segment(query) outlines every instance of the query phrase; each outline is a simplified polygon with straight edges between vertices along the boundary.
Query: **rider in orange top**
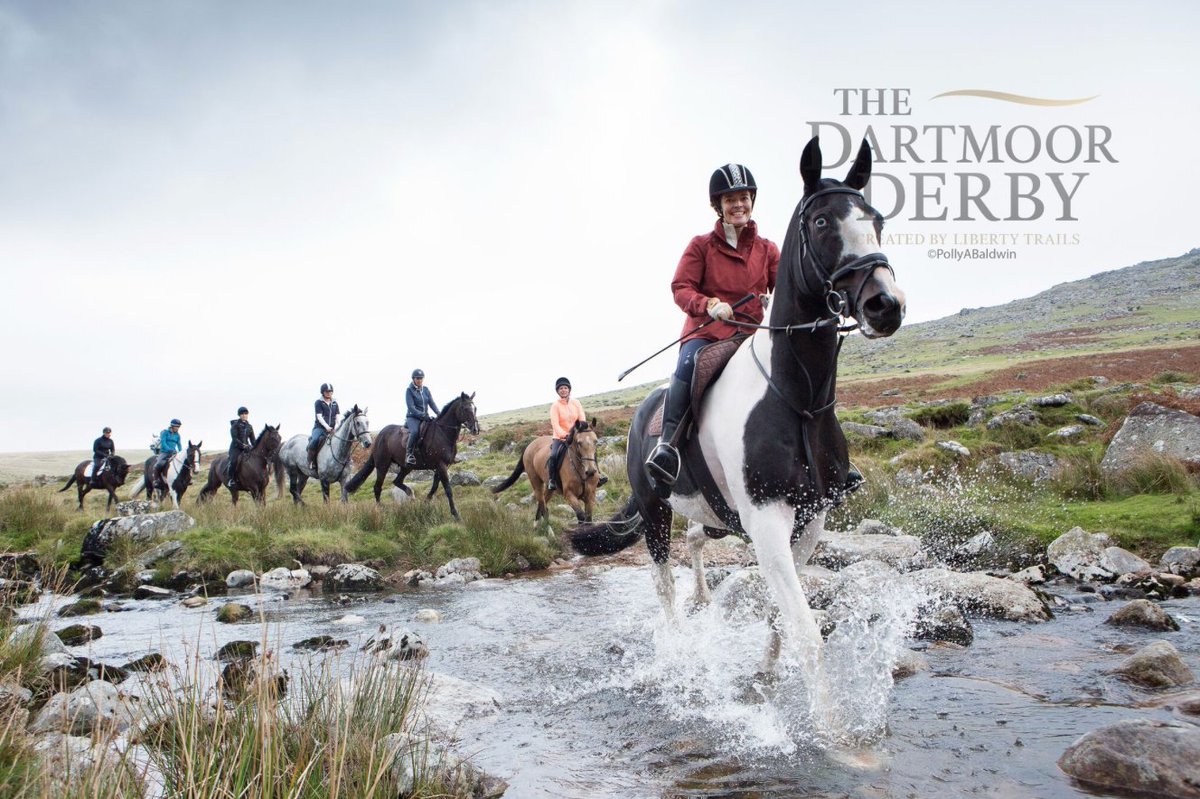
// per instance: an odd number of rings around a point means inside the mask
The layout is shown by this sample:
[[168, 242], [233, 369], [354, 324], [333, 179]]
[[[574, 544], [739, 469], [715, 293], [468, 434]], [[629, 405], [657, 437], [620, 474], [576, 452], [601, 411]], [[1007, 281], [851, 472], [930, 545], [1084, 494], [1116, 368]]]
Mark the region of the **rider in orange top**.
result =
[[561, 459], [566, 447], [566, 439], [577, 422], [586, 421], [586, 416], [579, 401], [570, 397], [572, 387], [567, 377], [559, 377], [554, 386], [559, 399], [551, 404], [550, 413], [553, 437], [548, 465], [549, 476], [547, 490], [557, 490], [559, 469], [561, 465]]

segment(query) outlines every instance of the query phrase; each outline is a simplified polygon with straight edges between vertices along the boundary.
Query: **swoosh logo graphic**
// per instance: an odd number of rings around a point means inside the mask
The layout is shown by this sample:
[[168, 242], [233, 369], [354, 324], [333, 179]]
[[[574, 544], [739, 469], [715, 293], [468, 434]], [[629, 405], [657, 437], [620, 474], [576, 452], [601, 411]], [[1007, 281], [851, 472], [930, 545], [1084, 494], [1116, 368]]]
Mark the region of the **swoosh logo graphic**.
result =
[[936, 99], [944, 97], [961, 96], [977, 97], [998, 100], [1020, 104], [1039, 106], [1067, 106], [1081, 104], [1097, 98], [1099, 95], [1075, 99], [1053, 99], [1029, 97], [1011, 93], [988, 90], [972, 89], [966, 89], [946, 92], [937, 95], [930, 99]]

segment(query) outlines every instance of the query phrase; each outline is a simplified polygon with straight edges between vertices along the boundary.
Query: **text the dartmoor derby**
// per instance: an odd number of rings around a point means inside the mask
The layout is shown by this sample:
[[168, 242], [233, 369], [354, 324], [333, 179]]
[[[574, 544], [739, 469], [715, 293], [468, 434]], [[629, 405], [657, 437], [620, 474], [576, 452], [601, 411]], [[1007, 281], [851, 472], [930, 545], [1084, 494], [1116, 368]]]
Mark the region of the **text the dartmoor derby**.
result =
[[[864, 136], [872, 147], [875, 164], [913, 165], [901, 175], [874, 169], [867, 199], [889, 219], [901, 215], [908, 221], [1030, 221], [1046, 218], [1069, 222], [1078, 221], [1073, 204], [1092, 171], [1079, 171], [1087, 165], [1119, 163], [1111, 151], [1112, 131], [1107, 125], [1055, 123], [1053, 109], [1038, 108], [1038, 124], [994, 125], [964, 124], [914, 124], [910, 121], [862, 126], [834, 121], [809, 121], [812, 136], [820, 136], [828, 161], [825, 168], [837, 168], [853, 158], [859, 136]], [[912, 113], [910, 89], [834, 88], [841, 116], [910, 117]], [[967, 165], [961, 168], [933, 168], [941, 164]]]

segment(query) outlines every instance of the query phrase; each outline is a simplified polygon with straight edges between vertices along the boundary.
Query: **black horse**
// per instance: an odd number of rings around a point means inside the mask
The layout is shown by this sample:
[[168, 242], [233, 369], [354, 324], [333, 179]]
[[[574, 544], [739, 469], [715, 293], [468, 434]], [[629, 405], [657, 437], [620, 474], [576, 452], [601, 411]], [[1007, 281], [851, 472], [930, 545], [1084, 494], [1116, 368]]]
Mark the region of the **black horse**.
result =
[[464, 392], [443, 407], [440, 414], [434, 419], [422, 422], [415, 466], [405, 463], [408, 433], [404, 425], [387, 425], [379, 433], [370, 451], [370, 457], [361, 469], [345, 484], [347, 492], [353, 493], [364, 483], [373, 470], [376, 474], [374, 493], [376, 502], [380, 502], [382, 483], [389, 469], [394, 465], [400, 471], [393, 483], [412, 497], [413, 491], [404, 484], [404, 479], [410, 471], [426, 469], [434, 472], [433, 484], [426, 499], [431, 499], [441, 484], [444, 488], [450, 510], [455, 519], [459, 518], [454, 501], [447, 467], [455, 462], [459, 434], [464, 427], [474, 434], [479, 432], [473, 393], [469, 395]]
[[879, 250], [883, 218], [862, 196], [871, 172], [871, 152], [865, 140], [844, 182], [821, 178], [822, 157], [815, 137], [805, 148], [799, 166], [805, 189], [785, 238], [767, 325], [742, 324], [750, 332], [698, 405], [698, 427], [681, 448], [682, 472], [667, 503], [657, 495], [642, 465], [657, 438], [648, 431], [664, 390], [655, 390], [636, 412], [629, 434], [627, 464], [633, 497], [611, 522], [580, 525], [572, 534], [572, 545], [584, 555], [619, 551], [644, 535], [656, 567], [652, 572], [666, 614], [674, 614], [674, 584], [668, 559], [672, 512], [680, 512], [692, 521], [688, 536], [697, 581], [694, 602], [708, 602], [701, 551], [706, 538], [736, 533], [752, 540], [777, 613], [766, 661], [772, 668], [784, 642], [821, 681], [821, 638], [797, 576], [797, 568], [808, 560], [822, 531], [826, 511], [856, 486], [849, 481], [847, 446], [834, 411], [838, 352], [849, 318], [869, 337], [889, 336], [899, 328], [904, 314], [904, 296], [895, 284], [891, 265]]
[[[238, 489], [230, 489], [232, 504], [237, 505], [240, 490], [247, 490], [254, 500], [260, 504], [266, 504], [266, 490], [270, 482], [272, 461], [278, 453], [282, 443], [279, 426], [265, 425], [253, 448], [240, 457], [237, 466]], [[225, 454], [214, 459], [210, 465], [208, 481], [198, 496], [198, 501], [208, 501], [222, 485], [227, 483], [227, 464], [229, 456]]]
[[123, 457], [113, 455], [108, 460], [108, 466], [97, 478], [93, 476], [85, 476], [85, 470], [94, 463], [91, 459], [79, 463], [68, 481], [59, 491], [64, 492], [73, 484], [77, 485], [78, 497], [78, 509], [83, 511], [83, 498], [92, 488], [103, 489], [108, 492], [108, 499], [106, 503], [106, 513], [115, 502], [119, 502], [114, 489], [124, 484], [129, 472], [129, 465]]

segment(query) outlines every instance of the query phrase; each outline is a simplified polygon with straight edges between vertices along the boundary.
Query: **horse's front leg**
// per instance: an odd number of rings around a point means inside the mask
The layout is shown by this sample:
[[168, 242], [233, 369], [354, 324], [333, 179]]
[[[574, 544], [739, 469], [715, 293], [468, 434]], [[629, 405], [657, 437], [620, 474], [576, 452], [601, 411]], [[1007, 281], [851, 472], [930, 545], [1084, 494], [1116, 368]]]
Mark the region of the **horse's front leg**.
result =
[[[794, 649], [804, 667], [810, 675], [819, 678], [821, 638], [815, 619], [804, 595], [796, 570], [790, 545], [795, 517], [795, 508], [782, 500], [761, 507], [751, 506], [742, 515], [753, 542], [762, 574], [779, 613], [774, 626], [784, 645]], [[809, 534], [819, 537], [823, 515], [811, 521], [800, 537], [808, 554], [816, 543], [808, 544], [804, 536]], [[773, 642], [768, 651], [767, 662], [772, 668], [777, 658], [769, 650], [776, 647]]]
[[324, 504], [329, 504], [329, 481], [322, 479], [320, 481]]
[[694, 592], [689, 601], [689, 609], [697, 610], [711, 603], [711, 595], [705, 577], [703, 558], [703, 550], [708, 539], [702, 524], [694, 522], [689, 525], [686, 535], [686, 541], [691, 556], [693, 575], [695, 582]]
[[[823, 532], [826, 512], [822, 511], [806, 524], [794, 526], [794, 539], [791, 544], [793, 565], [797, 572], [808, 562]], [[776, 619], [778, 615], [777, 609], [773, 609], [768, 618], [770, 634], [763, 670], [768, 671], [774, 670], [780, 653], [782, 644]]]
[[[443, 485], [451, 513], [455, 520], [461, 521], [461, 518], [456, 508], [451, 485], [447, 468], [445, 465], [439, 465], [436, 473]], [[435, 488], [436, 486], [436, 478], [435, 480]]]
[[349, 503], [349, 493], [347, 489], [347, 485], [350, 475], [344, 472], [338, 481], [340, 489], [340, 501], [343, 503]]

